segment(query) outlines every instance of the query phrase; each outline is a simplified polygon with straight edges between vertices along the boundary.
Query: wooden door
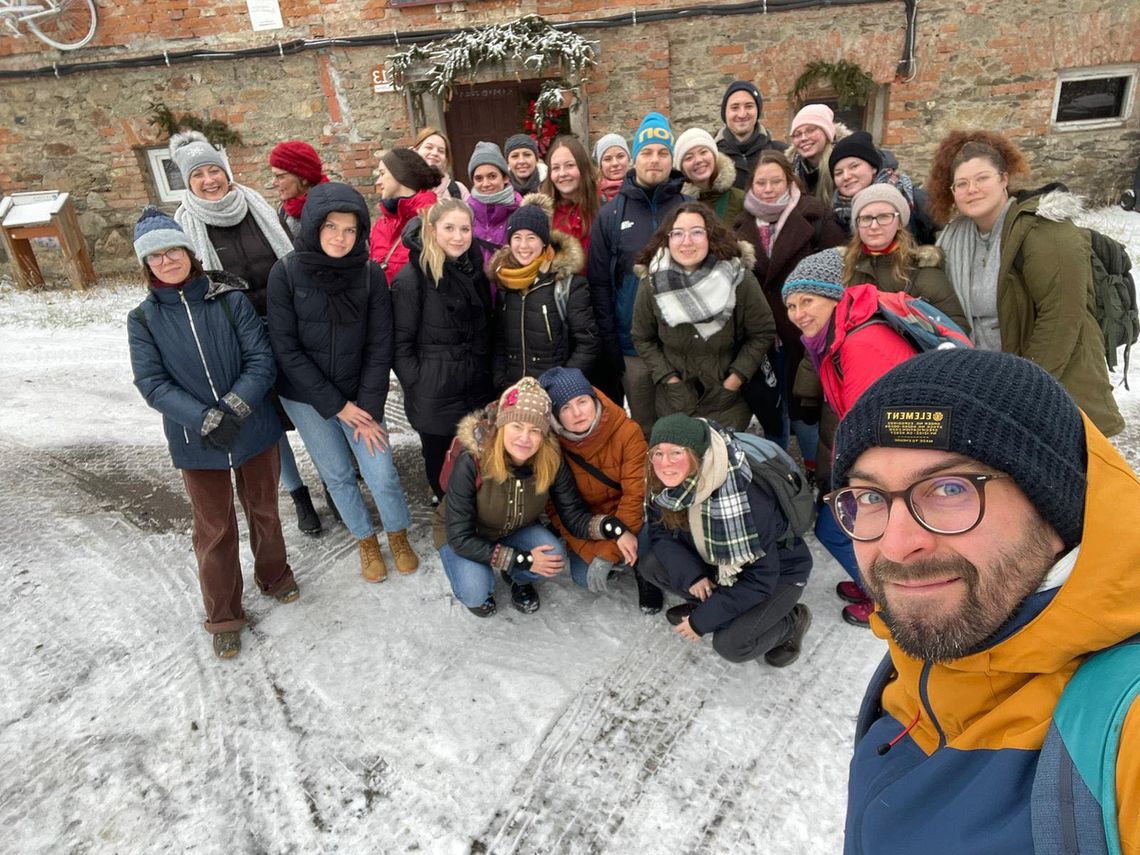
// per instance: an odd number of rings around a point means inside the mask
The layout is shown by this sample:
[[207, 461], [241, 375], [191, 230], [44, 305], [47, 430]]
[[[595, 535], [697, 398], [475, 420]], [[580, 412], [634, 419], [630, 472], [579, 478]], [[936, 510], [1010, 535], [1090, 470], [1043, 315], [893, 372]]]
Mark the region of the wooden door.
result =
[[446, 131], [451, 142], [454, 178], [470, 186], [467, 165], [476, 143], [480, 141], [490, 141], [501, 147], [509, 136], [522, 132], [522, 124], [526, 117], [529, 103], [540, 91], [541, 81], [511, 81], [459, 86], [454, 89], [451, 100], [446, 106]]

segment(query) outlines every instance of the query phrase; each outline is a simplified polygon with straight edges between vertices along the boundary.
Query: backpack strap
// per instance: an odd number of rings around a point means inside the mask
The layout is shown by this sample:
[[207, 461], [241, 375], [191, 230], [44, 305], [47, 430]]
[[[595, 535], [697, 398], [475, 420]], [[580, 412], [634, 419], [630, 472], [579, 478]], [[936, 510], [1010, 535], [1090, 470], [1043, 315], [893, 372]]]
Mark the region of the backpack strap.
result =
[[149, 325], [141, 306], [138, 306], [132, 310], [130, 314], [135, 320], [139, 322], [146, 331], [150, 334]]
[[1124, 721], [1140, 696], [1140, 634], [1086, 659], [1069, 680], [1055, 708], [1038, 763], [1031, 796], [1031, 815], [1035, 855], [1061, 855], [1065, 853], [1107, 853], [1117, 855], [1121, 852], [1117, 815], [1116, 766]]
[[391, 246], [380, 265], [381, 270], [386, 274], [390, 259], [396, 249], [401, 243], [401, 239], [397, 239]]
[[564, 447], [562, 450], [565, 457], [576, 464], [598, 481], [608, 487], [615, 490], [622, 491], [622, 485], [594, 466], [578, 454]]

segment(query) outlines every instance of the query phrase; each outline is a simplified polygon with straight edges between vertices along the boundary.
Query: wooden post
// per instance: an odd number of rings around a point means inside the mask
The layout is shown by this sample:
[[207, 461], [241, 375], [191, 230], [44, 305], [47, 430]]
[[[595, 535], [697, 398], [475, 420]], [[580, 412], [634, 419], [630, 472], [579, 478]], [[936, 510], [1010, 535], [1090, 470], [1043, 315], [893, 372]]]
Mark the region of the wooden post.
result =
[[31, 239], [49, 237], [58, 241], [62, 251], [65, 267], [73, 287], [80, 290], [95, 283], [96, 275], [69, 194], [48, 192], [15, 194], [0, 201], [0, 232], [12, 261], [17, 287], [25, 289], [44, 285], [43, 275], [36, 260]]
[[6, 250], [11, 262], [15, 276], [16, 288], [23, 289], [44, 286], [44, 281], [29, 240], [17, 238], [10, 234], [8, 229], [1, 229]]

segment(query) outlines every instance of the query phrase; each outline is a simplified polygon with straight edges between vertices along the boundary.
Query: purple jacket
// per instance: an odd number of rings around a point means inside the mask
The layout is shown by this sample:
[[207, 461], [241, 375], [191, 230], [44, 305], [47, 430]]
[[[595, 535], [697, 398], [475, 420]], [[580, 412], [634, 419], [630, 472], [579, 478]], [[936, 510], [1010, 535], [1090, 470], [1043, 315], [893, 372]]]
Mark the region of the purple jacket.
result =
[[494, 252], [506, 243], [507, 222], [511, 214], [520, 207], [522, 196], [516, 192], [513, 203], [504, 205], [489, 205], [481, 202], [473, 195], [466, 199], [474, 214], [473, 232], [482, 249], [484, 266], [486, 266]]

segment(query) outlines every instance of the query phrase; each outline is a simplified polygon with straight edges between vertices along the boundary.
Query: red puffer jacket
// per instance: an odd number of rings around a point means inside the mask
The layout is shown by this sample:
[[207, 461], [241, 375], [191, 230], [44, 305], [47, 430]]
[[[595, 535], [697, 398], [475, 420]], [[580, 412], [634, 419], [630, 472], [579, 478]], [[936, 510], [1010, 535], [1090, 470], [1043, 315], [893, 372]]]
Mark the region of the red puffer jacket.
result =
[[832, 316], [833, 338], [820, 363], [819, 371], [824, 397], [840, 418], [844, 417], [862, 393], [883, 374], [915, 354], [915, 350], [906, 340], [887, 325], [886, 321], [874, 317], [878, 309], [878, 288], [871, 283], [847, 287]]
[[399, 199], [395, 216], [389, 213], [381, 203], [377, 218], [371, 230], [369, 250], [371, 259], [381, 265], [388, 283], [392, 282], [395, 276], [408, 260], [409, 250], [402, 244], [401, 237], [405, 225], [424, 209], [439, 201], [433, 189], [418, 192], [412, 196]]

